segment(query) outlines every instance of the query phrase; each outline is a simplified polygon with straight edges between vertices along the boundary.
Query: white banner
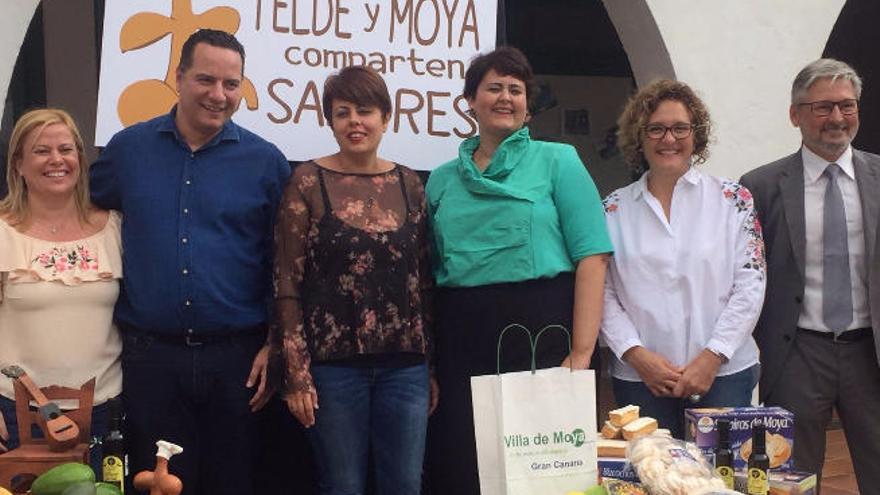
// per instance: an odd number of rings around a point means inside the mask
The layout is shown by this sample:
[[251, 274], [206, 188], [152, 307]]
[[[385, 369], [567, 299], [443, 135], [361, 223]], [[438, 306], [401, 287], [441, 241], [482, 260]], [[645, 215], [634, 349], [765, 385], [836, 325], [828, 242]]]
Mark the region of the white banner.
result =
[[244, 99], [233, 120], [276, 144], [290, 160], [306, 160], [335, 152], [338, 148], [321, 112], [321, 95], [324, 78], [346, 65], [369, 65], [383, 74], [391, 94], [393, 115], [379, 155], [418, 169], [430, 169], [455, 156], [461, 139], [476, 134], [475, 122], [466, 115], [467, 105], [461, 95], [466, 67], [475, 54], [492, 50], [495, 42], [497, 0], [106, 0], [95, 145], [102, 146], [121, 128], [167, 112], [176, 100], [175, 72], [184, 40], [198, 28], [213, 28], [233, 32], [246, 49]]

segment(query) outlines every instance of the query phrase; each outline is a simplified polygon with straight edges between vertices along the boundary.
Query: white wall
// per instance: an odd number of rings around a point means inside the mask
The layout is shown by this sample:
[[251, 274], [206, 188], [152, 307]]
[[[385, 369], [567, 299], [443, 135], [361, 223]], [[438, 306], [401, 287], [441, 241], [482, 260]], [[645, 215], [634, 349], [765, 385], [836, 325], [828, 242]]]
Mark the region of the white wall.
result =
[[[788, 121], [791, 83], [795, 75], [804, 65], [820, 57], [845, 0], [679, 0], [603, 0], [629, 57], [637, 83], [642, 86], [656, 74], [663, 75], [667, 55], [676, 78], [689, 84], [699, 93], [709, 107], [715, 126], [716, 141], [710, 145], [711, 157], [704, 167], [712, 174], [737, 178], [744, 172], [794, 151], [800, 144], [800, 134]], [[653, 29], [659, 30], [663, 44], [646, 45], [645, 38], [653, 39]], [[641, 47], [641, 56], [634, 56], [630, 47]], [[656, 22], [656, 29], [650, 26], [651, 17]]]
[[4, 1], [0, 13], [0, 115], [2, 115], [13, 70], [30, 21], [40, 0], [15, 0], [13, 1]]

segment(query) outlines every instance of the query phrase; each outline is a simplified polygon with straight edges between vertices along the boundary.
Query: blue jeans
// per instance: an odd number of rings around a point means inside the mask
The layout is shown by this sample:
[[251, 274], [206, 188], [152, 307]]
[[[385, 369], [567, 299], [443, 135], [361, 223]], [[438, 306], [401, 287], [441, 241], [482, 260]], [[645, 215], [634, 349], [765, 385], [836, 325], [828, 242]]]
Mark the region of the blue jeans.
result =
[[316, 411], [316, 424], [306, 431], [314, 451], [321, 495], [359, 495], [365, 493], [369, 459], [372, 454], [378, 495], [420, 495], [429, 402], [429, 376], [426, 364], [399, 368], [331, 366], [318, 364], [312, 367], [311, 371], [317, 390], [319, 407]]
[[[18, 426], [15, 408], [15, 401], [4, 397], [0, 397], [0, 410], [4, 417], [9, 434], [9, 439], [6, 446], [11, 450], [19, 446]], [[93, 407], [92, 411], [91, 432], [92, 439], [101, 438], [107, 433], [110, 412], [107, 402]], [[98, 479], [101, 480], [102, 470], [102, 449], [100, 443], [93, 443], [93, 445], [90, 450], [90, 465], [94, 471]], [[40, 438], [44, 437], [41, 431], [38, 427], [33, 426], [32, 431], [32, 436]]]
[[183, 452], [170, 460], [169, 470], [183, 481], [183, 495], [253, 495], [254, 491], [254, 471], [259, 439], [258, 416], [251, 412], [248, 402], [256, 391], [245, 386], [253, 360], [265, 340], [265, 336], [257, 332], [192, 347], [148, 335], [125, 330], [123, 334], [123, 394], [127, 417], [127, 446], [131, 476], [145, 469], [155, 469], [156, 440], [167, 440], [183, 447]]
[[752, 392], [758, 380], [760, 366], [756, 365], [728, 376], [717, 376], [710, 389], [696, 404], [687, 399], [655, 397], [643, 382], [632, 382], [613, 378], [613, 386], [616, 402], [620, 407], [629, 404], [640, 406], [640, 416], [648, 416], [657, 419], [660, 427], [669, 429], [674, 438], [684, 439], [684, 410], [688, 408], [727, 407], [745, 407], [751, 404]]

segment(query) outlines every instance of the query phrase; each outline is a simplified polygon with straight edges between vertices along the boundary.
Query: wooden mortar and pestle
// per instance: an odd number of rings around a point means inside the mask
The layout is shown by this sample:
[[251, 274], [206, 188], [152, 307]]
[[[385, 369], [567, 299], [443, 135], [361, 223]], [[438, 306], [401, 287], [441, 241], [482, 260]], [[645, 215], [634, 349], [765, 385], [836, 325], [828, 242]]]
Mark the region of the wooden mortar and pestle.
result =
[[157, 447], [156, 460], [156, 466], [154, 471], [142, 471], [136, 475], [133, 481], [134, 487], [140, 490], [149, 490], [149, 495], [178, 495], [182, 492], [183, 486], [182, 481], [176, 476], [168, 472], [168, 461], [174, 455], [182, 452], [183, 448], [175, 444], [162, 440], [156, 442]]

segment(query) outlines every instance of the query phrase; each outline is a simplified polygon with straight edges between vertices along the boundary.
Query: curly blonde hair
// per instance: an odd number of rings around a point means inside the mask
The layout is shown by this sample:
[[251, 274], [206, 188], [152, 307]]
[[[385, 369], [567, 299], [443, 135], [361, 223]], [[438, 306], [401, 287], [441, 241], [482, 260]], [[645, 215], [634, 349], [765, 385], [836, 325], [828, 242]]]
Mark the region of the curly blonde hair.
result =
[[695, 163], [704, 163], [709, 155], [708, 146], [711, 133], [711, 124], [709, 112], [704, 103], [686, 83], [670, 80], [658, 80], [641, 89], [628, 102], [618, 120], [618, 145], [622, 152], [625, 160], [638, 176], [649, 168], [643, 153], [643, 127], [647, 124], [650, 117], [657, 109], [663, 101], [678, 101], [684, 105], [691, 117], [691, 123], [694, 127], [694, 151]]
[[24, 153], [23, 147], [28, 136], [33, 132], [40, 133], [48, 126], [61, 123], [68, 128], [73, 136], [79, 162], [80, 174], [74, 190], [74, 197], [81, 223], [87, 224], [91, 205], [89, 198], [89, 163], [86, 157], [82, 137], [71, 115], [64, 110], [53, 108], [32, 110], [24, 114], [16, 123], [11, 135], [8, 148], [6, 177], [8, 189], [7, 196], [0, 201], [0, 214], [7, 216], [11, 224], [16, 225], [26, 224], [29, 220], [28, 195], [27, 185], [19, 172], [19, 165]]

